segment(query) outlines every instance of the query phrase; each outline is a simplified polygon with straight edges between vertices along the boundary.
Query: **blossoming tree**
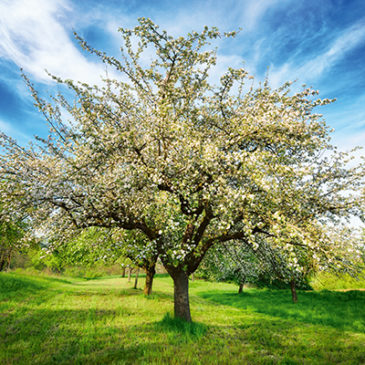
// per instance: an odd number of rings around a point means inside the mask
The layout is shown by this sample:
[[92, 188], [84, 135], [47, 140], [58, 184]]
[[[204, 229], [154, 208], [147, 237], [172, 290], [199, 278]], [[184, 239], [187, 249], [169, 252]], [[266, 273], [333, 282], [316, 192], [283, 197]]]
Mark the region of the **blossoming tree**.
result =
[[153, 281], [156, 271], [156, 265], [158, 258], [158, 253], [153, 244], [144, 234], [137, 231], [113, 230], [113, 237], [123, 250], [123, 255], [132, 261], [138, 268], [142, 268], [146, 273], [144, 289], [144, 294], [149, 296], [152, 292]]
[[197, 273], [204, 278], [220, 281], [233, 281], [239, 285], [238, 293], [241, 293], [246, 282], [253, 283], [257, 282], [260, 274], [265, 268], [265, 263], [258, 259], [255, 254], [256, 252], [251, 245], [247, 245], [238, 241], [232, 241], [220, 245], [216, 245], [208, 251], [198, 269]]
[[[9, 137], [2, 135], [3, 152], [0, 161], [0, 175], [7, 183], [7, 192], [1, 197], [5, 204], [15, 210], [29, 209], [34, 221], [42, 225], [43, 231], [63, 238], [72, 230], [94, 226], [138, 231], [146, 237], [149, 248], [157, 253], [174, 282], [174, 304], [175, 316], [191, 321], [188, 291], [188, 276], [196, 270], [208, 249], [215, 244], [239, 239], [255, 246], [257, 235], [269, 236], [273, 246], [287, 252], [294, 265], [298, 265], [293, 247], [302, 245], [309, 248], [317, 258], [331, 259], [331, 252], [324, 243], [328, 239], [322, 228], [325, 220], [356, 213], [361, 201], [350, 192], [362, 184], [362, 167], [346, 168], [343, 161], [347, 156], [336, 153], [329, 145], [327, 128], [320, 115], [314, 113], [312, 109], [331, 101], [316, 99], [316, 92], [308, 89], [292, 95], [289, 91], [290, 82], [273, 91], [267, 83], [254, 87], [245, 69], [229, 68], [216, 85], [210, 78], [217, 60], [216, 52], [209, 49], [209, 41], [223, 36], [230, 37], [235, 33], [221, 35], [216, 28], [206, 28], [200, 33], [192, 32], [183, 37], [173, 38], [148, 19], [142, 18], [134, 29], [120, 29], [123, 41], [121, 60], [94, 49], [78, 37], [83, 48], [95, 55], [121, 75], [120, 79], [105, 79], [104, 86], [92, 86], [52, 77], [55, 81], [69, 88], [76, 95], [72, 104], [67, 96], [59, 95], [49, 102], [41, 98], [29, 81], [28, 83], [37, 105], [51, 127], [48, 139], [37, 137], [36, 142], [28, 147], [22, 147]], [[322, 154], [328, 150], [334, 154], [333, 158]], [[70, 115], [67, 122], [62, 115]]]
[[24, 224], [17, 222], [11, 222], [7, 220], [0, 220], [0, 271], [10, 268], [11, 260], [14, 254], [20, 251], [24, 248], [21, 241], [23, 234], [24, 227], [21, 226]]
[[[0, 200], [0, 271], [11, 268], [10, 267], [13, 256], [20, 252], [25, 252], [31, 247], [30, 242], [24, 242], [23, 238], [27, 229], [27, 216], [18, 211], [16, 214], [9, 214], [4, 204], [2, 204]], [[6, 188], [4, 183], [0, 180], [0, 192], [5, 192]]]

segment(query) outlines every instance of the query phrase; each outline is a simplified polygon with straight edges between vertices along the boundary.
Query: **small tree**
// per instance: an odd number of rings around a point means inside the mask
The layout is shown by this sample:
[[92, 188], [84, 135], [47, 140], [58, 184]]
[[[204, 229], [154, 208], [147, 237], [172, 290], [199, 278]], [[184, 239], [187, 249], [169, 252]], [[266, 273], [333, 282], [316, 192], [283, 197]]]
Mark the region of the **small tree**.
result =
[[233, 243], [217, 245], [209, 250], [205, 256], [198, 270], [199, 274], [205, 278], [212, 279], [219, 281], [234, 281], [239, 287], [238, 293], [242, 292], [244, 284], [248, 281], [252, 283], [256, 282], [262, 270], [262, 264], [255, 255], [255, 251], [252, 249], [252, 245], [247, 245], [238, 241], [231, 242]]
[[22, 248], [22, 244], [21, 239], [24, 234], [23, 227], [18, 223], [11, 222], [4, 220], [6, 221], [0, 221], [0, 271], [10, 268], [11, 260], [15, 253], [19, 252]]
[[158, 257], [158, 253], [153, 242], [150, 242], [146, 236], [137, 231], [115, 230], [113, 236], [115, 240], [122, 243], [123, 251], [123, 255], [131, 260], [136, 266], [145, 270], [146, 276], [144, 290], [144, 295], [150, 295], [152, 292], [153, 279], [156, 272], [156, 264]]
[[94, 267], [99, 264], [111, 264], [120, 259], [121, 253], [121, 245], [113, 241], [110, 233], [107, 229], [95, 227], [91, 227], [78, 232], [63, 243], [56, 240], [50, 240], [43, 234], [38, 233], [38, 249], [33, 256], [33, 265], [40, 267], [44, 265], [56, 272], [62, 272], [68, 266]]
[[[28, 241], [28, 243], [23, 240], [27, 226], [25, 222], [25, 215], [20, 212], [16, 214], [9, 214], [4, 205], [0, 203], [0, 271], [10, 268], [11, 261], [15, 254], [25, 250], [30, 246]], [[1, 183], [0, 190], [5, 188]]]
[[66, 242], [60, 241], [48, 242], [43, 248], [43, 261], [52, 265], [55, 269], [60, 270], [69, 265], [81, 265], [89, 267], [93, 267], [99, 263], [106, 264], [120, 263], [125, 274], [125, 266], [135, 266], [143, 268], [146, 272], [146, 279], [144, 291], [145, 295], [150, 295], [152, 291], [152, 286], [157, 256], [146, 240], [146, 238], [137, 232], [129, 232], [124, 230], [94, 227], [90, 227], [79, 232], [72, 238]]
[[302, 247], [298, 251], [298, 247], [295, 247], [295, 255], [292, 251], [287, 252], [274, 248], [269, 242], [261, 242], [260, 248], [256, 252], [258, 259], [262, 265], [259, 281], [265, 280], [272, 281], [277, 280], [282, 283], [289, 284], [293, 303], [297, 302], [298, 298], [296, 289], [298, 286], [304, 288], [308, 287], [308, 283], [309, 275], [314, 272], [313, 261], [311, 258], [312, 251]]
[[[29, 82], [36, 104], [50, 125], [49, 139], [36, 138], [38, 144], [24, 148], [5, 135], [1, 137], [0, 177], [7, 182], [7, 190], [1, 198], [12, 210], [29, 209], [35, 222], [43, 225], [43, 231], [63, 239], [69, 231], [93, 226], [140, 231], [154, 248], [174, 282], [175, 316], [191, 321], [188, 291], [188, 276], [196, 270], [208, 249], [214, 245], [238, 239], [255, 246], [256, 235], [268, 236], [275, 247], [286, 252], [294, 252], [290, 259], [295, 259], [294, 246], [306, 246], [319, 257], [330, 259], [332, 255], [321, 220], [355, 213], [360, 202], [351, 192], [363, 184], [363, 167], [345, 168], [346, 156], [334, 152], [328, 142], [328, 129], [320, 115], [313, 113], [313, 108], [331, 102], [315, 98], [316, 92], [309, 89], [290, 95], [288, 83], [273, 91], [266, 82], [254, 89], [246, 70], [229, 68], [217, 86], [208, 80], [216, 61], [216, 52], [208, 49], [209, 41], [222, 36], [217, 29], [205, 27], [201, 33], [191, 32], [185, 37], [173, 38], [151, 21], [142, 18], [134, 29], [119, 29], [123, 39], [122, 58], [118, 60], [92, 48], [78, 36], [81, 46], [124, 75], [122, 80], [105, 79], [104, 87], [86, 85], [53, 77], [57, 82], [68, 87], [76, 96], [72, 104], [62, 95], [55, 96], [53, 104], [43, 100]], [[147, 66], [141, 55], [146, 51], [155, 56]], [[66, 109], [71, 117], [67, 124], [62, 118], [61, 108]], [[326, 150], [335, 157], [322, 157]], [[231, 38], [234, 33], [223, 35]]]
[[[309, 256], [306, 263], [297, 251], [296, 258], [301, 257], [299, 265], [294, 265], [286, 256], [285, 251], [274, 249], [273, 245], [262, 240], [256, 243], [255, 250], [252, 245], [247, 245], [247, 242], [236, 241], [229, 244], [220, 245], [210, 250], [204, 259], [199, 271], [202, 275], [211, 276], [216, 280], [228, 280], [236, 282], [239, 286], [238, 293], [242, 293], [244, 283], [247, 281], [259, 285], [267, 285], [278, 279], [281, 285], [290, 284], [293, 302], [297, 301], [296, 287], [298, 284], [302, 286], [313, 269], [310, 265]], [[310, 250], [306, 253], [310, 256]]]

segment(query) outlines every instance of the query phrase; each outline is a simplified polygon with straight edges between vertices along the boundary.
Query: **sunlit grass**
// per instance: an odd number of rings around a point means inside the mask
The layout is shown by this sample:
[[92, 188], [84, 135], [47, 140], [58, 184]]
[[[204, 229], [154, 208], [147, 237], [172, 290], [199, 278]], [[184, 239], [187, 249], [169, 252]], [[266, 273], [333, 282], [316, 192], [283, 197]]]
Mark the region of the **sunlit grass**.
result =
[[360, 364], [365, 362], [364, 346], [365, 342], [365, 292], [299, 292], [299, 304], [291, 303], [290, 292], [285, 290], [265, 290], [249, 289], [240, 295], [236, 294], [236, 286], [225, 283], [211, 283], [198, 281], [190, 282], [191, 307], [194, 323], [190, 324], [173, 319], [172, 283], [169, 277], [156, 277], [153, 296], [145, 297], [142, 292], [143, 279], [139, 283], [139, 289], [132, 289], [134, 282], [116, 277], [85, 280], [60, 277], [23, 275], [19, 273], [2, 273], [0, 277], [0, 364], [210, 364], [242, 364], [246, 363], [273, 364]]
[[323, 272], [316, 274], [311, 281], [311, 285], [313, 289], [320, 290], [324, 289], [331, 290], [359, 289], [365, 289], [365, 269], [358, 277], [354, 278], [347, 274], [343, 274], [337, 275], [331, 273]]

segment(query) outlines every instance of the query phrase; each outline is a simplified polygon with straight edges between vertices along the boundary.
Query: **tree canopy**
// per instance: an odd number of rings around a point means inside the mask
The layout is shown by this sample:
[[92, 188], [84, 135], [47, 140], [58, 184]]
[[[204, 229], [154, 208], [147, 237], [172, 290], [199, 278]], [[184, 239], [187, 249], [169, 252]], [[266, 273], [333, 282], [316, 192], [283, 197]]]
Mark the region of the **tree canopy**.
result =
[[15, 254], [23, 250], [29, 249], [29, 242], [25, 243], [23, 240], [27, 227], [27, 225], [25, 221], [25, 217], [20, 214], [16, 214], [10, 218], [2, 204], [0, 204], [0, 271], [10, 268], [11, 260]]
[[[347, 154], [338, 152], [329, 144], [330, 131], [322, 117], [313, 110], [332, 101], [319, 99], [316, 91], [306, 88], [296, 93], [291, 92], [289, 82], [277, 89], [272, 89], [267, 81], [257, 85], [244, 69], [228, 68], [216, 85], [210, 78], [217, 60], [217, 52], [210, 49], [209, 42], [220, 37], [233, 37], [234, 33], [221, 34], [216, 28], [205, 27], [202, 32], [192, 32], [183, 37], [173, 38], [148, 19], [142, 18], [134, 29], [119, 29], [123, 41], [120, 60], [91, 47], [87, 42], [76, 35], [82, 47], [99, 58], [122, 76], [117, 79], [105, 78], [103, 86], [88, 85], [52, 76], [54, 80], [70, 89], [75, 97], [74, 101], [59, 93], [48, 102], [38, 94], [31, 82], [26, 79], [38, 109], [42, 112], [50, 127], [48, 139], [38, 137], [27, 147], [20, 146], [11, 137], [1, 134], [0, 176], [8, 185], [1, 198], [10, 211], [27, 210], [44, 232], [66, 240], [68, 232], [94, 226], [138, 231], [146, 237], [146, 245], [158, 255], [174, 281], [175, 316], [191, 321], [188, 294], [188, 275], [196, 270], [208, 249], [214, 244], [240, 239], [256, 248], [258, 235], [267, 238], [272, 246], [285, 252], [293, 268], [300, 270], [296, 247], [305, 247], [317, 262], [335, 260], [325, 223], [360, 213], [364, 199], [356, 193], [364, 184], [364, 165], [349, 167]], [[147, 57], [153, 58], [146, 64]]]

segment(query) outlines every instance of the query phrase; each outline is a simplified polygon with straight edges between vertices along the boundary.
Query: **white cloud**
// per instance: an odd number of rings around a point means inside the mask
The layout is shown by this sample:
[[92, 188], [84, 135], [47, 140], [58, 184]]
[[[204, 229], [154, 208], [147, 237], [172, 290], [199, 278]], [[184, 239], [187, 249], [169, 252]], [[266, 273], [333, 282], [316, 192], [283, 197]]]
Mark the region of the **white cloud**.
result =
[[352, 149], [357, 146], [362, 147], [362, 149], [357, 151], [356, 154], [358, 156], [365, 156], [365, 142], [364, 144], [365, 138], [365, 131], [352, 131], [352, 133], [345, 134], [340, 132], [335, 132], [332, 137], [333, 143], [337, 146], [338, 146], [341, 151], [348, 151]]
[[283, 0], [259, 0], [261, 1], [254, 0], [250, 0], [242, 10], [242, 26], [244, 30], [250, 31], [254, 30], [261, 19], [264, 15], [269, 9], [275, 7], [279, 3], [286, 2]]
[[49, 76], [45, 73], [45, 69], [58, 76], [91, 83], [100, 83], [100, 75], [105, 76], [105, 67], [100, 63], [88, 61], [73, 43], [63, 24], [66, 23], [72, 9], [70, 3], [66, 0], [3, 0], [0, 4], [0, 57], [11, 60], [38, 81], [50, 82]]
[[347, 52], [351, 50], [365, 40], [365, 25], [362, 21], [361, 23], [354, 26], [349, 29], [335, 40], [330, 47], [325, 53], [321, 54], [301, 67], [300, 69], [306, 76], [317, 77], [321, 75], [325, 70], [329, 68], [344, 56]]
[[220, 82], [220, 78], [226, 73], [229, 67], [236, 68], [245, 68], [244, 61], [242, 57], [235, 55], [218, 54], [217, 57], [217, 61], [216, 65], [211, 68], [209, 75], [209, 81], [214, 84], [218, 84]]
[[280, 67], [272, 67], [270, 74], [270, 80], [273, 86], [276, 87], [288, 80], [293, 81], [298, 78], [300, 82], [306, 82], [314, 80], [330, 69], [334, 64], [340, 60], [350, 51], [360, 44], [365, 41], [365, 23], [361, 21], [348, 29], [335, 39], [325, 52], [306, 62], [304, 64], [298, 65], [298, 59], [291, 60]]
[[28, 141], [30, 140], [30, 136], [25, 134], [21, 132], [16, 128], [15, 128], [8, 122], [6, 122], [0, 119], [0, 132], [6, 133], [5, 134], [21, 140], [24, 141]]
[[[113, 9], [103, 4], [77, 7], [73, 0], [0, 0], [0, 57], [12, 61], [17, 65], [24, 68], [25, 72], [38, 81], [46, 82], [50, 81], [44, 70], [63, 77], [100, 84], [100, 75], [105, 75], [105, 66], [96, 59], [92, 63], [73, 41], [70, 29], [73, 24], [79, 28], [103, 24], [105, 32], [112, 39], [113, 47], [117, 51], [122, 39], [116, 28], [121, 26], [130, 27], [136, 25], [137, 14], [126, 13], [122, 5]], [[251, 74], [256, 74], [255, 70], [261, 59], [270, 52], [269, 41], [273, 38], [271, 34], [262, 34], [266, 30], [263, 18], [276, 8], [288, 3], [292, 0], [228, 0], [217, 5], [216, 1], [208, 1], [195, 3], [189, 7], [177, 6], [174, 12], [146, 7], [146, 17], [150, 16], [154, 21], [173, 35], [182, 35], [193, 29], [199, 31], [205, 25], [216, 25], [223, 31], [233, 30], [242, 25], [243, 31], [236, 40], [228, 44], [218, 55], [218, 62], [212, 73], [211, 80], [216, 83], [228, 67], [242, 67], [242, 55], [248, 48], [249, 54], [245, 66]], [[273, 86], [279, 86], [282, 82], [299, 78], [298, 87], [303, 82], [312, 83], [355, 47], [365, 40], [365, 25], [362, 21], [345, 30], [323, 50], [313, 50], [316, 56], [308, 62], [297, 58], [298, 53], [294, 54], [280, 67], [273, 66], [268, 74]], [[346, 136], [343, 145], [363, 144], [354, 131], [355, 126], [359, 129], [363, 128], [364, 114], [353, 115], [350, 110], [343, 110], [342, 115], [337, 115], [339, 121], [335, 125], [343, 125], [342, 120], [347, 120], [348, 129], [336, 132], [336, 141], [341, 142], [341, 136]], [[20, 98], [24, 93], [24, 84], [17, 85], [13, 80], [5, 80], [18, 88]], [[11, 128], [4, 122], [0, 122], [0, 129]], [[108, 69], [109, 77], [117, 77], [113, 71]], [[149, 61], [151, 55], [147, 52], [143, 61]], [[81, 8], [85, 11], [81, 14], [75, 13]], [[214, 45], [220, 45], [219, 39]], [[339, 85], [337, 80], [333, 85]]]

